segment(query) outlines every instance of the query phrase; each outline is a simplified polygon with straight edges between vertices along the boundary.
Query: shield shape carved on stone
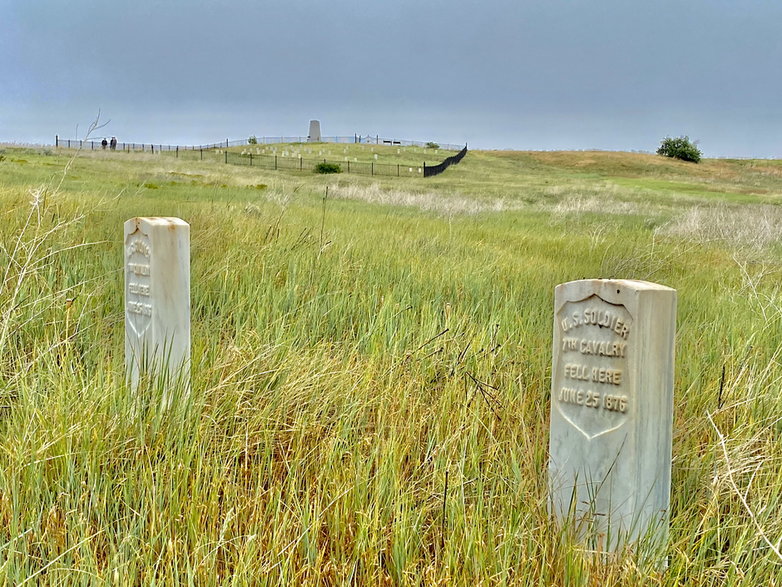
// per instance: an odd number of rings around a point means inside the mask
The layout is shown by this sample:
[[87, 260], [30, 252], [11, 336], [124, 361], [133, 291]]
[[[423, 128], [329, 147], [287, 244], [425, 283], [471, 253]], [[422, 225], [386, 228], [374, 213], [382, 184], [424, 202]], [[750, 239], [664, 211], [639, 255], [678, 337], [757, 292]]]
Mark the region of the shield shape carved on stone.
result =
[[634, 385], [629, 373], [633, 351], [632, 328], [633, 318], [624, 306], [607, 302], [595, 294], [583, 300], [564, 303], [557, 313], [557, 338], [556, 361], [553, 374], [554, 382], [552, 399], [559, 414], [589, 441], [621, 428], [634, 411]]
[[148, 237], [137, 231], [128, 237], [126, 244], [126, 290], [125, 294], [127, 323], [130, 330], [140, 342], [144, 340], [150, 328], [152, 319], [151, 249]]

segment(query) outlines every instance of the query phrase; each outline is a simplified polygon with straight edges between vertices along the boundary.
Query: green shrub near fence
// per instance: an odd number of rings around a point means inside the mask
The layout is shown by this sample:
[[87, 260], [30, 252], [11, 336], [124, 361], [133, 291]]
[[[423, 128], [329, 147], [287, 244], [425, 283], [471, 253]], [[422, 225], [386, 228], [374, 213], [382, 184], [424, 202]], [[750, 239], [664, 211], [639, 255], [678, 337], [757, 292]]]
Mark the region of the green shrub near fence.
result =
[[342, 169], [340, 165], [335, 163], [322, 162], [315, 165], [314, 170], [315, 173], [324, 174], [341, 173]]

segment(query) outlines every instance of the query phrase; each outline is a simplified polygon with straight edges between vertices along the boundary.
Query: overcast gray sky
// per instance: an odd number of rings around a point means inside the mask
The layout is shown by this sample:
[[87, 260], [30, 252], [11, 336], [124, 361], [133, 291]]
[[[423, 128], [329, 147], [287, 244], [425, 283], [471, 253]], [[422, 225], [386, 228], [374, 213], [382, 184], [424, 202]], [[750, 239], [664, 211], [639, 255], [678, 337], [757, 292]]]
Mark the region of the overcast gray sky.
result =
[[306, 135], [309, 119], [318, 118], [326, 135], [364, 134], [468, 144], [477, 148], [655, 150], [663, 136], [688, 135], [699, 142], [706, 156], [782, 157], [782, 2], [778, 0], [409, 0], [225, 0], [0, 0], [0, 141], [53, 143], [54, 135], [73, 138], [83, 133], [98, 111], [111, 122], [102, 133], [137, 142], [189, 144], [266, 135]]

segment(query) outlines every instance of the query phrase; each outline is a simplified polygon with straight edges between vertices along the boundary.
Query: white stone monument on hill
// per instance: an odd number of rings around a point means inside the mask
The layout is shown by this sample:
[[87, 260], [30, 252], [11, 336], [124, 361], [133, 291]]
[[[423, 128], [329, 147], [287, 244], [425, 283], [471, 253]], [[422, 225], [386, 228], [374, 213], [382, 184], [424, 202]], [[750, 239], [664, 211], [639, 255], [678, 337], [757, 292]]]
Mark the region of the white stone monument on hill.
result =
[[321, 134], [320, 121], [316, 120], [311, 120], [309, 124], [308, 142], [321, 142]]
[[126, 365], [132, 389], [137, 389], [140, 378], [144, 376], [164, 377], [167, 390], [173, 386], [185, 391], [189, 390], [190, 346], [190, 275], [189, 224], [178, 218], [156, 217], [136, 217], [124, 223], [125, 321], [126, 332], [125, 345]]
[[559, 285], [555, 291], [549, 476], [551, 512], [562, 522], [568, 524], [589, 549], [605, 552], [618, 551], [646, 536], [654, 548], [662, 548], [667, 541], [670, 495], [676, 290], [653, 283], [627, 280], [580, 280]]

